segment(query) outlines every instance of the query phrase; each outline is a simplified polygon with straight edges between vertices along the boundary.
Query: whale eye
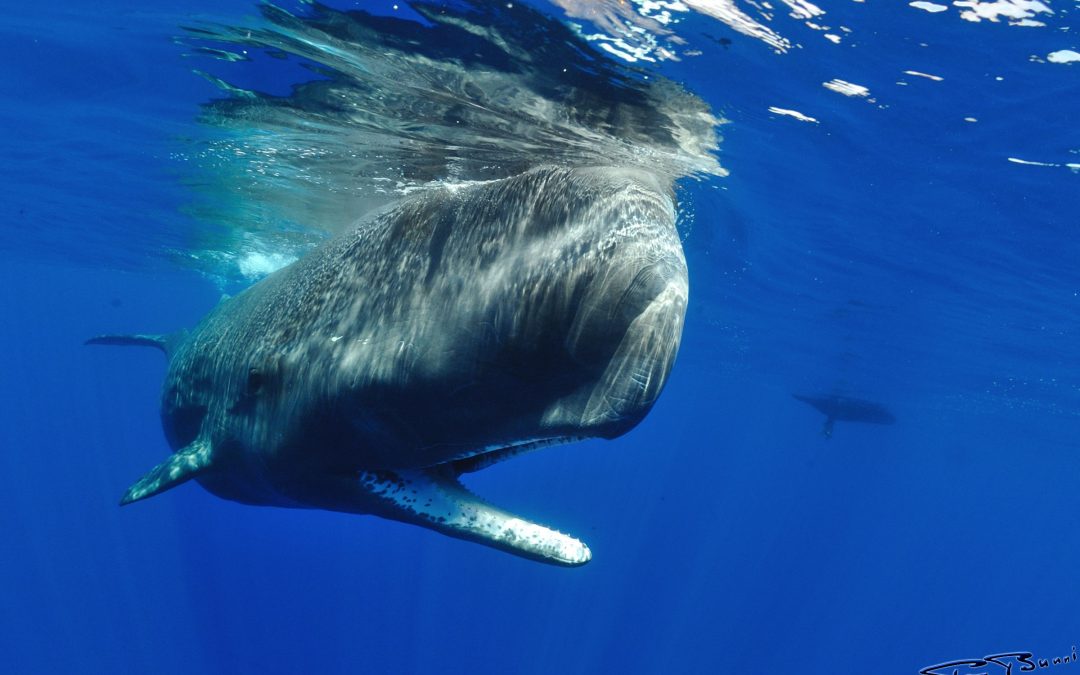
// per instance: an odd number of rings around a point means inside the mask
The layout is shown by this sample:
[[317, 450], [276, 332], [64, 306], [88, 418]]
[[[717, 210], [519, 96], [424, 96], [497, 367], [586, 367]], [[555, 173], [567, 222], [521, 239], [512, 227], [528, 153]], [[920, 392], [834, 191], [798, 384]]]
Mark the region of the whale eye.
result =
[[258, 394], [262, 390], [264, 383], [264, 376], [257, 368], [251, 368], [248, 374], [246, 392], [249, 396]]

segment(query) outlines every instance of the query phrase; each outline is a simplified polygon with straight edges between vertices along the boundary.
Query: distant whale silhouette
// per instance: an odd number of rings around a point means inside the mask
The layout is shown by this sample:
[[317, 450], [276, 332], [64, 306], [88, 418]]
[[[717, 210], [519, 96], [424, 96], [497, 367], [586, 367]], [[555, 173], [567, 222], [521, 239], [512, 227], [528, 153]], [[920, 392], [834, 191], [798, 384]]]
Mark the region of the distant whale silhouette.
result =
[[645, 172], [618, 168], [572, 169], [546, 167], [508, 179], [428, 192], [412, 197], [222, 303], [191, 332], [172, 335], [99, 336], [88, 344], [157, 346], [170, 357], [160, 415], [174, 454], [134, 484], [120, 502], [127, 505], [193, 479], [217, 496], [243, 503], [373, 514], [415, 524], [544, 562], [579, 566], [592, 558], [588, 547], [579, 540], [490, 506], [463, 488], [457, 477], [534, 448], [591, 437], [616, 438], [640, 422], [661, 393], [679, 347], [689, 284], [670, 185]]
[[895, 423], [895, 417], [882, 404], [862, 399], [837, 395], [813, 396], [808, 396], [793, 394], [794, 398], [810, 405], [826, 416], [822, 434], [827, 438], [831, 438], [835, 421], [846, 421], [879, 424], [891, 424]]

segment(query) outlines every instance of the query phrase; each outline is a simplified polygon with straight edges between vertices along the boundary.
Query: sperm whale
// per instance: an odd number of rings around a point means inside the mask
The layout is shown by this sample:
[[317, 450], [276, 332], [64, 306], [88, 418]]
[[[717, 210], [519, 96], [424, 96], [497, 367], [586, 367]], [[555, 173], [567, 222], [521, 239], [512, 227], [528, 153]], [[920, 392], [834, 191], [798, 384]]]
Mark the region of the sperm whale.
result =
[[377, 516], [410, 523], [540, 561], [569, 566], [585, 564], [592, 554], [580, 540], [486, 503], [463, 487], [458, 477], [529, 450], [585, 438], [616, 438], [639, 423], [657, 400], [676, 358], [688, 294], [687, 268], [676, 228], [672, 186], [646, 172], [632, 169], [539, 167], [510, 178], [430, 191], [408, 198], [222, 303], [192, 330], [172, 335], [99, 336], [91, 344], [156, 346], [170, 357], [160, 406], [164, 429], [174, 453], [130, 487], [121, 503], [141, 500], [193, 479], [216, 496], [248, 504], [322, 509]]

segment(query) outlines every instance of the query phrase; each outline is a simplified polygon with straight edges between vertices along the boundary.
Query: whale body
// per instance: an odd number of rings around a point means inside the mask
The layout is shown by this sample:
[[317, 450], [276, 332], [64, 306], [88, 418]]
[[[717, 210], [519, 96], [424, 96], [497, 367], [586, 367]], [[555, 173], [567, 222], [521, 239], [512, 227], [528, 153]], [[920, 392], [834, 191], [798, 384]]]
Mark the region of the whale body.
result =
[[812, 396], [808, 395], [792, 394], [793, 398], [809, 404], [827, 417], [821, 434], [827, 438], [831, 438], [835, 421], [845, 421], [889, 425], [895, 423], [895, 418], [892, 413], [881, 404], [863, 399], [833, 394]]
[[459, 476], [531, 449], [586, 438], [616, 438], [637, 425], [658, 399], [678, 351], [688, 292], [687, 268], [677, 232], [672, 184], [645, 171], [609, 167], [573, 168], [539, 167], [510, 178], [431, 190], [409, 197], [220, 304], [192, 331], [171, 336], [100, 336], [90, 344], [155, 344], [170, 356], [161, 409], [165, 432], [174, 454], [133, 485], [120, 503], [136, 502], [193, 478], [218, 497], [249, 504], [322, 509], [374, 515], [422, 526], [544, 562], [576, 566], [591, 560], [589, 548], [577, 539], [487, 504], [460, 485]]

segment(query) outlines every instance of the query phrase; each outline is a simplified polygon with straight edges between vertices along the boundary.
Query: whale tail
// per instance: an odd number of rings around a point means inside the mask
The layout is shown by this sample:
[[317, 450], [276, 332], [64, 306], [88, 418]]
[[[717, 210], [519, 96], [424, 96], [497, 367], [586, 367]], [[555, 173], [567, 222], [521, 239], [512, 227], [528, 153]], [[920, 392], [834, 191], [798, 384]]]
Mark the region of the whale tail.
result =
[[85, 341], [84, 345], [135, 346], [151, 347], [159, 349], [169, 357], [175, 352], [177, 346], [185, 336], [186, 330], [169, 334], [109, 334], [96, 336]]

